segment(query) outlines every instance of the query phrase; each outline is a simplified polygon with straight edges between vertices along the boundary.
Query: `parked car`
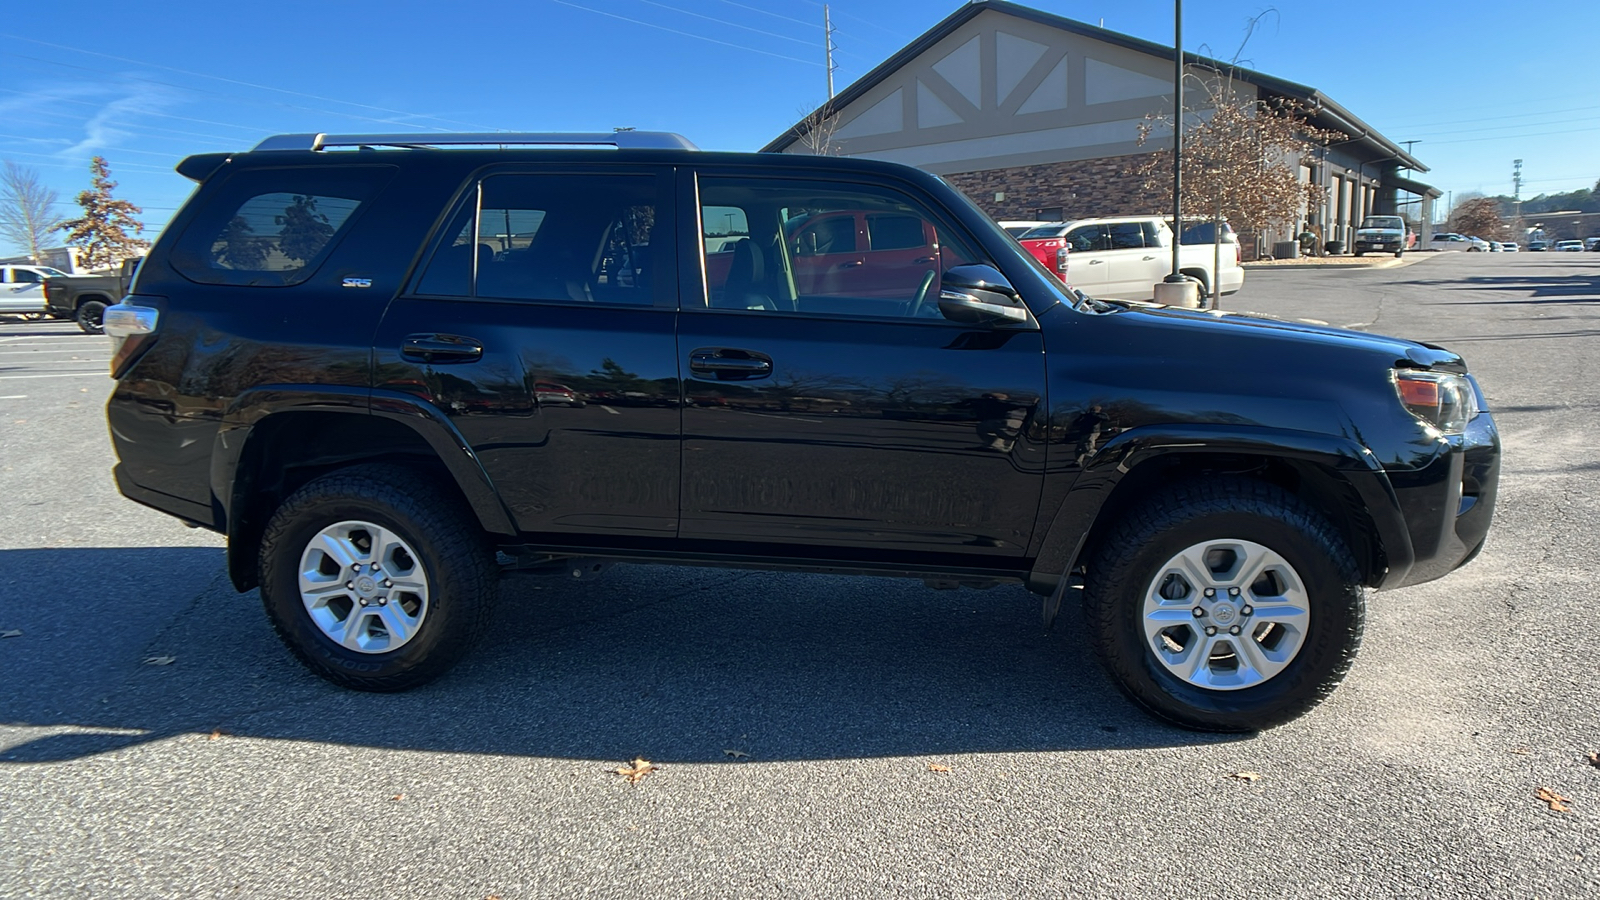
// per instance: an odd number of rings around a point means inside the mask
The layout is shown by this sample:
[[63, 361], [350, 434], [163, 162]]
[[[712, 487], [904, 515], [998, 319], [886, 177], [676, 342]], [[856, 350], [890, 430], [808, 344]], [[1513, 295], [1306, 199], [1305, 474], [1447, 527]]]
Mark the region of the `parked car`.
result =
[[[1483, 548], [1495, 504], [1500, 454], [1496, 425], [1462, 357], [1436, 346], [1294, 321], [1096, 299], [1064, 285], [954, 188], [922, 170], [870, 159], [698, 152], [677, 134], [458, 135], [278, 135], [249, 152], [191, 155], [176, 168], [198, 185], [139, 267], [131, 294], [105, 312], [114, 384], [106, 409], [118, 487], [128, 498], [227, 536], [226, 571], [238, 591], [256, 589], [278, 636], [311, 671], [346, 688], [407, 690], [444, 674], [489, 626], [500, 573], [513, 569], [589, 577], [608, 560], [919, 577], [940, 588], [1020, 583], [1043, 596], [1047, 623], [1069, 595], [1087, 613], [1086, 641], [1128, 696], [1161, 718], [1192, 728], [1244, 732], [1287, 722], [1320, 703], [1345, 675], [1360, 644], [1366, 592], [1440, 579]], [[858, 281], [859, 255], [803, 275], [814, 225], [834, 234], [897, 235], [908, 250], [934, 233], [937, 255]], [[707, 229], [743, 235], [719, 284], [703, 248]], [[847, 663], [892, 668], [899, 659]]]
[[1474, 252], [1487, 252], [1490, 248], [1488, 242], [1476, 237], [1469, 237], [1454, 233], [1434, 234], [1429, 244], [1429, 249], [1439, 251], [1456, 250]]
[[1408, 231], [1404, 220], [1401, 216], [1371, 215], [1364, 218], [1357, 230], [1354, 245], [1354, 255], [1359, 257], [1368, 252], [1392, 252], [1396, 258], [1401, 258], [1408, 244]]
[[1519, 252], [1519, 245], [1515, 242], [1501, 242], [1501, 248], [1503, 252]]
[[1005, 232], [1015, 238], [1027, 231], [1042, 226], [1058, 224], [1058, 222], [1041, 220], [1034, 221], [1014, 220], [1002, 220], [997, 223]]
[[1528, 248], [1529, 252], [1544, 252], [1548, 250], [1549, 242], [1541, 240], [1529, 241]]
[[104, 310], [126, 294], [143, 257], [135, 257], [122, 261], [116, 273], [91, 275], [53, 277], [44, 285], [48, 313], [56, 318], [73, 320], [83, 332], [94, 334], [102, 333], [102, 317]]
[[65, 273], [52, 267], [28, 265], [0, 265], [0, 314], [40, 315], [45, 313], [45, 299], [44, 286], [47, 279], [65, 277]]
[[1584, 239], [1584, 245], [1587, 250], [1595, 252], [1600, 252], [1600, 236], [1592, 236]]
[[1583, 252], [1585, 248], [1582, 241], [1578, 240], [1562, 240], [1556, 242], [1554, 249], [1559, 252]]
[[[1158, 215], [1086, 219], [1044, 226], [1025, 232], [1017, 241], [1038, 261], [1074, 287], [1094, 297], [1108, 299], [1153, 300], [1155, 284], [1162, 281], [1171, 271], [1172, 232], [1167, 221]], [[1180, 273], [1199, 283], [1201, 296], [1210, 295], [1215, 253], [1210, 241], [1205, 243], [1180, 243]], [[1223, 295], [1237, 292], [1245, 283], [1236, 238], [1231, 252], [1223, 252], [1220, 288]], [[1224, 223], [1225, 236], [1232, 230]]]

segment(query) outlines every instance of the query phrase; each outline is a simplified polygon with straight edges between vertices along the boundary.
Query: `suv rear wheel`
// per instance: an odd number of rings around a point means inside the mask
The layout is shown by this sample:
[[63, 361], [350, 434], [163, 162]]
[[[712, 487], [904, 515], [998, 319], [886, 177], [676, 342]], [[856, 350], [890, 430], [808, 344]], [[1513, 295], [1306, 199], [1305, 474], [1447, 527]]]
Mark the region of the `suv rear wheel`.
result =
[[468, 651], [487, 623], [496, 593], [495, 561], [476, 524], [457, 501], [411, 470], [386, 464], [353, 467], [320, 477], [294, 493], [273, 515], [263, 537], [260, 561], [261, 598], [278, 635], [309, 669], [341, 686], [370, 691], [399, 691], [421, 685], [443, 674]]
[[1301, 500], [1274, 485], [1242, 479], [1220, 478], [1179, 484], [1161, 493], [1118, 522], [1100, 542], [1086, 574], [1085, 607], [1096, 652], [1126, 695], [1156, 715], [1188, 728], [1228, 732], [1255, 731], [1288, 722], [1314, 707], [1342, 681], [1359, 647], [1364, 616], [1364, 592], [1350, 552], [1333, 526]]

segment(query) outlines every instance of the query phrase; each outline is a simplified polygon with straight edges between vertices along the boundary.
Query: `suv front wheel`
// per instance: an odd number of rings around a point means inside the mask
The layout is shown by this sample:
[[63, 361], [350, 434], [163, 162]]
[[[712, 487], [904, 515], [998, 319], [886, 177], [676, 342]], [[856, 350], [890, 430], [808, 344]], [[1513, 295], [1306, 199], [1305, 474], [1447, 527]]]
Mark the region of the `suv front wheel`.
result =
[[390, 465], [365, 465], [337, 471], [311, 481], [288, 498], [271, 517], [262, 541], [260, 564], [261, 598], [278, 635], [308, 668], [337, 685], [368, 691], [401, 691], [420, 685], [442, 675], [468, 651], [488, 622], [497, 588], [495, 560], [477, 525], [459, 503], [412, 470]]
[[1086, 573], [1085, 609], [1095, 650], [1124, 693], [1157, 716], [1192, 729], [1240, 733], [1273, 727], [1302, 715], [1328, 696], [1345, 676], [1359, 648], [1364, 617], [1364, 590], [1351, 554], [1337, 531], [1316, 511], [1281, 487], [1245, 479], [1219, 478], [1178, 484], [1151, 497], [1103, 537]]

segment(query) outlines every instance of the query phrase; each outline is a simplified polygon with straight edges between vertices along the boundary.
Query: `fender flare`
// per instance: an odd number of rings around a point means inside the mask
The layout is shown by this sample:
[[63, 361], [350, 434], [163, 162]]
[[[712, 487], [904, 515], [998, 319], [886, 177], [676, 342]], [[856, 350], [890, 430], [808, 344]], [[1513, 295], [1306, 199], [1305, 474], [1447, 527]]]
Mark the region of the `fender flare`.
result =
[[474, 451], [448, 417], [431, 404], [409, 394], [350, 386], [280, 384], [259, 386], [243, 392], [226, 408], [214, 440], [210, 474], [212, 494], [220, 508], [221, 525], [229, 540], [229, 573], [236, 587], [244, 591], [255, 584], [254, 561], [232, 551], [236, 540], [250, 525], [234, 512], [243, 508], [254, 485], [238, 480], [239, 466], [255, 428], [274, 416], [289, 413], [311, 412], [382, 417], [406, 426], [425, 442], [448, 471], [482, 527], [491, 534], [515, 536], [517, 532], [512, 516]]
[[1380, 580], [1396, 583], [1415, 563], [1415, 554], [1396, 493], [1384, 469], [1370, 450], [1348, 437], [1255, 426], [1218, 425], [1169, 425], [1135, 428], [1117, 435], [1088, 460], [1061, 502], [1046, 531], [1027, 580], [1031, 589], [1049, 595], [1078, 562], [1089, 537], [1111, 512], [1106, 504], [1124, 478], [1142, 464], [1175, 454], [1223, 454], [1278, 458], [1311, 464], [1330, 471], [1354, 489], [1366, 508], [1388, 571]]

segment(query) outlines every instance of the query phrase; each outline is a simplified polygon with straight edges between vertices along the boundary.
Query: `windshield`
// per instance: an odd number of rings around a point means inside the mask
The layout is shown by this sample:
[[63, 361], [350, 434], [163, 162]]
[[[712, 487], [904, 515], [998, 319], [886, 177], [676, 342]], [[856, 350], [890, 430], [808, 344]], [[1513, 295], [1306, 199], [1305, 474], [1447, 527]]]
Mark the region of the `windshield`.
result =
[[1395, 217], [1377, 216], [1369, 216], [1364, 219], [1360, 227], [1364, 229], [1382, 229], [1403, 230], [1403, 224], [1401, 219]]
[[1021, 234], [1018, 239], [1054, 238], [1063, 235], [1067, 229], [1067, 225], [1063, 223], [1052, 223], [1031, 228]]

